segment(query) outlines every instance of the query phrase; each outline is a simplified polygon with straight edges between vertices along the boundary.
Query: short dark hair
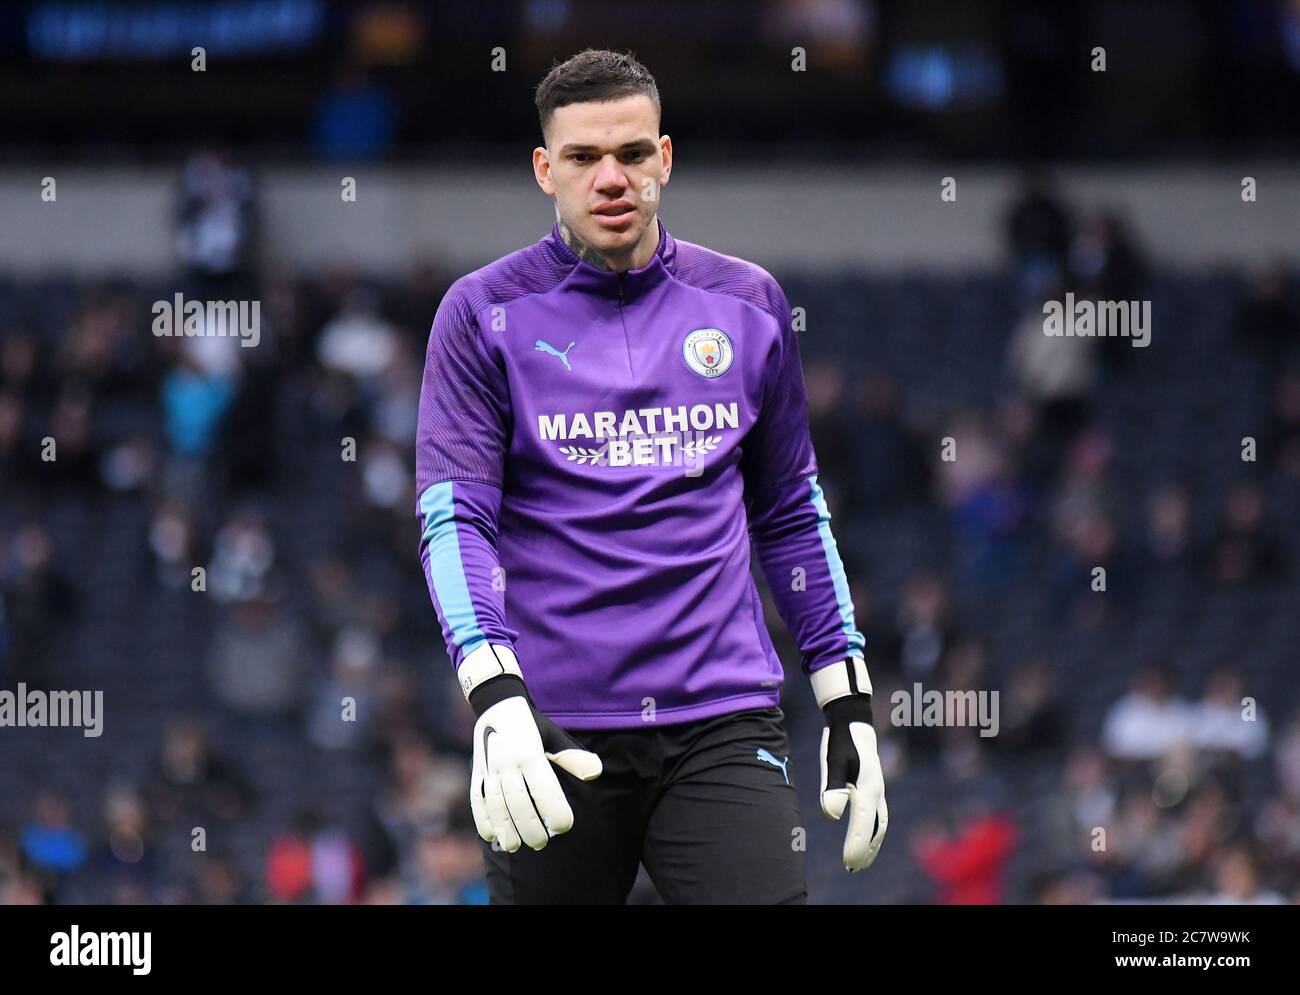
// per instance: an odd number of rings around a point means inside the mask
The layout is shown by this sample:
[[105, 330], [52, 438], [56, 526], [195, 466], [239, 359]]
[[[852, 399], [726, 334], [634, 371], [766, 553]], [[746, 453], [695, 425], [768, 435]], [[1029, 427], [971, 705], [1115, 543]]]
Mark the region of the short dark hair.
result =
[[547, 127], [556, 108], [575, 103], [609, 101], [640, 94], [648, 96], [657, 113], [661, 114], [660, 98], [654, 77], [632, 54], [589, 48], [552, 67], [536, 89], [535, 100], [544, 142]]

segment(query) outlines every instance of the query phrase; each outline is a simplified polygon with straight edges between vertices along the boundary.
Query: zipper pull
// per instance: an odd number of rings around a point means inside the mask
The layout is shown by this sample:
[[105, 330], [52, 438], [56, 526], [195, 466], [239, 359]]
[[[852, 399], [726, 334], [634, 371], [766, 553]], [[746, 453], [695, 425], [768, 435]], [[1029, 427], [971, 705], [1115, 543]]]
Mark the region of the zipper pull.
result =
[[624, 298], [623, 273], [617, 273], [619, 297], [620, 303]]

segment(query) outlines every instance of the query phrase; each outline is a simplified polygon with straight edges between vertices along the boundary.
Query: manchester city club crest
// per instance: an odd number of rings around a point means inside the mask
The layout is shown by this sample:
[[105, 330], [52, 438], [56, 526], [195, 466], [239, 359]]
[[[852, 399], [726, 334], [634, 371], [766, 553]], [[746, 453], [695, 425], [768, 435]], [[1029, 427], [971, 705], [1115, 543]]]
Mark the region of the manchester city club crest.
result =
[[711, 379], [719, 376], [726, 372], [732, 364], [734, 353], [732, 344], [725, 332], [716, 328], [700, 328], [690, 332], [684, 341], [683, 352], [685, 360], [692, 370], [705, 377]]

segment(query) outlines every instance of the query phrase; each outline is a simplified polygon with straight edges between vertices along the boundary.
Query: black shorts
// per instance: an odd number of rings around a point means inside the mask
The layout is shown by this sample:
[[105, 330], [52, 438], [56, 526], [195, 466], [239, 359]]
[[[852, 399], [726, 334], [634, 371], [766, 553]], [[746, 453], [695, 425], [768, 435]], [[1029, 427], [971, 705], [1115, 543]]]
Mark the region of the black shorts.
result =
[[576, 741], [602, 758], [603, 774], [586, 783], [553, 766], [576, 817], [572, 831], [552, 838], [541, 852], [524, 845], [512, 855], [483, 843], [491, 904], [625, 904], [641, 864], [667, 904], [802, 904], [807, 900], [803, 831], [790, 771], [788, 739], [781, 710], [774, 707], [734, 713], [694, 722], [630, 730], [596, 731], [568, 730]]

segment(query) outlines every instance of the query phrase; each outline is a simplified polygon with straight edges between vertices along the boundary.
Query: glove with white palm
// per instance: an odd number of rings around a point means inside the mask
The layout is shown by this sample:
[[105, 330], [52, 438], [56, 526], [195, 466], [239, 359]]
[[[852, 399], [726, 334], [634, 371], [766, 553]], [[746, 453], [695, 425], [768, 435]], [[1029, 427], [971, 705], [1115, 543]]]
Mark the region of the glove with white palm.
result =
[[575, 817], [550, 763], [587, 782], [603, 772], [599, 757], [584, 749], [530, 701], [515, 657], [510, 647], [486, 644], [465, 656], [458, 673], [462, 688], [477, 717], [474, 734], [470, 796], [471, 808], [478, 833], [487, 842], [497, 841], [502, 849], [513, 854], [525, 842], [534, 850], [544, 849], [550, 837], [570, 831]]
[[864, 662], [859, 656], [814, 671], [811, 677], [813, 689], [826, 721], [820, 748], [821, 785], [820, 794], [823, 812], [837, 822], [852, 803], [843, 850], [843, 863], [850, 872], [866, 869], [876, 859], [888, 826], [888, 812], [871, 708], [871, 686]]

